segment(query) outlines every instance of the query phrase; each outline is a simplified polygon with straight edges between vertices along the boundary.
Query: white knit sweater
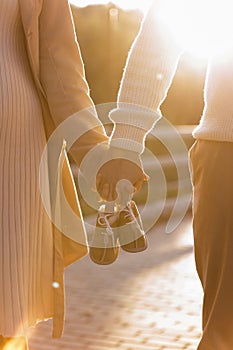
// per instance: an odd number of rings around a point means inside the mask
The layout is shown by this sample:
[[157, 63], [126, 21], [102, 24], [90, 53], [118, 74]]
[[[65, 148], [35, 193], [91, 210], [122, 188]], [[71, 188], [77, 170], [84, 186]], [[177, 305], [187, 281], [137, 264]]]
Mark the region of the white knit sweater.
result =
[[[162, 116], [159, 108], [166, 96], [176, 70], [180, 55], [185, 48], [185, 43], [182, 45], [174, 39], [173, 32], [174, 26], [178, 24], [175, 18], [173, 23], [168, 23], [162, 19], [159, 7], [162, 2], [171, 1], [171, 0], [155, 0], [154, 4], [143, 21], [140, 31], [131, 48], [126, 65], [118, 96], [118, 107], [110, 113], [110, 117], [114, 124], [114, 130], [110, 141], [113, 146], [130, 149], [142, 153], [145, 137], [156, 121]], [[193, 136], [198, 139], [222, 141], [228, 141], [233, 142], [233, 43], [231, 48], [226, 47], [221, 51], [212, 55], [209, 60], [204, 91], [204, 97], [205, 105], [202, 117], [198, 126], [193, 132]], [[189, 28], [191, 34], [196, 28]], [[179, 0], [172, 0], [174, 2], [179, 3]], [[186, 26], [189, 21], [186, 17]], [[200, 25], [197, 20], [196, 25]], [[189, 29], [183, 28], [184, 31]]]

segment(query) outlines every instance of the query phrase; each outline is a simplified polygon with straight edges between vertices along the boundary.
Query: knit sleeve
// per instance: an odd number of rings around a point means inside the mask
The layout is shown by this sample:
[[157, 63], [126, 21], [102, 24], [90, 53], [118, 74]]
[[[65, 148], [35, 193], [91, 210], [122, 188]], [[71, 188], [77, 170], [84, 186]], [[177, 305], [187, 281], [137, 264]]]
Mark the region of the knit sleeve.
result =
[[144, 140], [146, 135], [161, 116], [160, 107], [167, 94], [177, 67], [178, 60], [183, 48], [175, 41], [172, 31], [172, 24], [167, 22], [161, 14], [160, 7], [162, 3], [172, 1], [170, 0], [155, 0], [142, 23], [141, 28], [133, 44], [128, 56], [118, 95], [117, 108], [110, 112], [110, 119], [114, 122], [114, 127], [110, 142], [111, 146], [130, 149], [140, 153], [144, 150]]

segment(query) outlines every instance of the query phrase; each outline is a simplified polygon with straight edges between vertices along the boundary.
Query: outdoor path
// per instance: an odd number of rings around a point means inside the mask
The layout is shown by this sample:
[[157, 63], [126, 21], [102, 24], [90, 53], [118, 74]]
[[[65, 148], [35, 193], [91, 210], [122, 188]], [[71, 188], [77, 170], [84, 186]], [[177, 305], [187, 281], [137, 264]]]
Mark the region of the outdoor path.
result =
[[202, 290], [194, 266], [192, 233], [191, 226], [191, 217], [187, 216], [177, 230], [168, 236], [164, 232], [164, 224], [158, 224], [148, 233], [149, 247], [145, 252], [132, 254], [121, 251], [118, 259], [114, 264], [107, 266], [98, 266], [91, 262], [88, 256], [68, 268], [66, 272], [66, 323], [63, 338], [56, 340], [51, 338], [51, 321], [41, 323], [30, 333], [30, 350], [117, 350], [169, 350], [178, 349], [195, 350], [200, 337], [201, 321], [201, 308]]

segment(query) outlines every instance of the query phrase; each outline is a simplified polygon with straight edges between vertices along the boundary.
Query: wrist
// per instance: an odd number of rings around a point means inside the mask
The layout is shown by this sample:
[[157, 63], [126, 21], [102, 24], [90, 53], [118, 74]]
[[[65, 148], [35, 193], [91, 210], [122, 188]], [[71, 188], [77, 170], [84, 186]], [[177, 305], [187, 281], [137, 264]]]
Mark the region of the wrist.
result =
[[110, 112], [109, 118], [113, 121], [114, 125], [113, 131], [110, 138], [109, 142], [111, 146], [130, 150], [141, 154], [144, 150], [144, 145], [146, 136], [153, 126], [156, 121], [161, 118], [161, 114], [144, 107], [137, 105], [126, 103], [118, 103], [118, 107]]
[[113, 147], [131, 151], [141, 154], [143, 152], [144, 148], [145, 131], [144, 130], [134, 126], [121, 124], [115, 124], [114, 127], [112, 134], [109, 141], [110, 146]]

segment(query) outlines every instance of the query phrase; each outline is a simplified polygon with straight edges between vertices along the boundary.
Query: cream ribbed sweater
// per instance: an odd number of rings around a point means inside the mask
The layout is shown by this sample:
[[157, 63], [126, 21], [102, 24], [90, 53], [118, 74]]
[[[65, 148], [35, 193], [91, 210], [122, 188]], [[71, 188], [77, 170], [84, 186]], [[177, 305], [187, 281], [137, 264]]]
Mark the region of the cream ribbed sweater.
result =
[[33, 326], [41, 320], [49, 318], [53, 315], [53, 250], [52, 225], [44, 209], [39, 188], [39, 167], [42, 153], [46, 143], [41, 107], [32, 77], [25, 46], [25, 39], [18, 0], [1, 0], [0, 5], [0, 143], [0, 334], [5, 337], [22, 336], [26, 334], [28, 327]]
[[[118, 107], [110, 113], [110, 117], [115, 125], [111, 141], [112, 146], [130, 149], [140, 152], [143, 150], [145, 136], [155, 123], [161, 116], [159, 108], [166, 96], [176, 70], [179, 58], [185, 47], [174, 40], [172, 25], [177, 25], [176, 20], [168, 25], [165, 21], [162, 20], [159, 12], [160, 0], [156, 0], [142, 23], [141, 29], [131, 48], [127, 61], [118, 97]], [[200, 139], [222, 141], [233, 141], [233, 43], [232, 48], [212, 55], [209, 61], [205, 84], [204, 95], [205, 105], [203, 113], [199, 126], [194, 130], [193, 134], [195, 138]], [[189, 28], [192, 32], [196, 29]], [[190, 21], [186, 18], [186, 24]], [[183, 31], [188, 30], [184, 26]], [[200, 25], [197, 20], [196, 25]]]

